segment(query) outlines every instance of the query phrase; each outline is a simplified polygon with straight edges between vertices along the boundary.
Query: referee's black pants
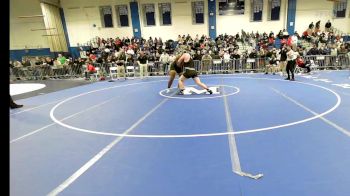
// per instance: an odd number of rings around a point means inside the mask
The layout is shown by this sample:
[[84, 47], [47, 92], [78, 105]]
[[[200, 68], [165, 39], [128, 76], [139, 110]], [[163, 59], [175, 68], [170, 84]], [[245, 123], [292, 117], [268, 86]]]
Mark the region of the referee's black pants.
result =
[[[286, 71], [288, 75], [287, 79], [292, 79], [294, 80], [294, 70], [296, 65], [296, 61], [294, 60], [289, 61], [287, 62]], [[292, 77], [290, 78], [290, 72], [291, 74]]]

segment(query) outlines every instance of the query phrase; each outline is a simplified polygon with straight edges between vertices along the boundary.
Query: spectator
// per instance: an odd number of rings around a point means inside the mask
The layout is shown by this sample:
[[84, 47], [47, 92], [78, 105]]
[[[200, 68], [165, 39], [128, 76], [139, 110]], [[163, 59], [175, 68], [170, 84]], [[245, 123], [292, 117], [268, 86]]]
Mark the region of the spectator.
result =
[[95, 62], [97, 58], [96, 55], [95, 56], [92, 52], [89, 56], [89, 60], [93, 62]]
[[85, 73], [85, 79], [88, 80], [89, 80], [90, 76], [90, 74], [96, 73], [96, 69], [95, 68], [92, 64], [92, 61], [87, 61], [86, 65], [87, 63], [87, 65]]
[[31, 62], [29, 58], [25, 58], [22, 62], [23, 67], [30, 67], [31, 66]]
[[167, 71], [168, 70], [164, 70], [168, 68], [170, 62], [170, 58], [169, 54], [164, 51], [163, 52], [160, 57], [159, 60], [160, 62], [162, 67], [159, 69], [162, 70], [163, 73], [166, 73]]
[[283, 37], [284, 39], [288, 39], [289, 35], [289, 33], [285, 30], [287, 29], [283, 29]]
[[249, 55], [249, 58], [257, 58], [257, 54], [256, 49], [253, 49]]
[[65, 65], [66, 63], [66, 57], [64, 56], [61, 55], [63, 54], [58, 54], [58, 56], [57, 60], [60, 64], [61, 65]]
[[338, 55], [345, 55], [348, 51], [345, 47], [345, 45], [343, 44], [341, 44], [339, 49], [338, 50]]
[[296, 31], [291, 37], [291, 45], [294, 50], [298, 49], [297, 48], [298, 40], [298, 36], [296, 35], [298, 35]]
[[312, 21], [309, 25], [309, 29], [313, 29], [314, 27], [314, 25]]
[[43, 60], [37, 56], [36, 58], [35, 56], [35, 65], [42, 65], [43, 64]]
[[338, 55], [338, 51], [335, 44], [333, 44], [330, 49], [330, 55], [333, 56], [337, 56]]
[[238, 50], [234, 50], [230, 57], [232, 59], [240, 59], [240, 53], [239, 55]]
[[146, 76], [147, 78], [148, 72], [148, 58], [144, 53], [144, 51], [140, 51], [137, 63], [138, 63], [139, 67], [140, 74], [140, 78], [142, 79]]
[[314, 44], [312, 48], [307, 52], [307, 55], [318, 55], [319, 53], [319, 51], [315, 44]]
[[200, 50], [197, 50], [196, 54], [194, 55], [193, 60], [201, 60], [202, 58], [202, 56]]
[[208, 72], [210, 68], [210, 66], [212, 62], [212, 58], [207, 51], [202, 57], [201, 61], [202, 59], [202, 63], [201, 68], [202, 73], [208, 74]]
[[315, 32], [314, 30], [315, 34], [316, 34], [320, 32], [320, 22], [322, 21], [317, 21], [316, 23]]
[[325, 31], [327, 32], [331, 32], [331, 24], [330, 20], [328, 20], [325, 25]]
[[287, 59], [287, 50], [286, 46], [283, 46], [280, 51], [279, 53], [280, 59], [279, 57], [280, 62], [279, 65], [279, 69], [281, 70], [281, 74], [282, 76], [285, 74], [282, 74], [286, 71]]
[[311, 72], [310, 65], [311, 64], [307, 64], [307, 66], [303, 59], [300, 55], [297, 55], [296, 63], [298, 67], [305, 68], [307, 69], [307, 73], [310, 73]]
[[116, 62], [117, 66], [117, 72], [118, 78], [124, 77], [126, 80], [125, 70], [125, 66], [126, 56], [124, 51], [121, 51], [119, 54], [119, 55]]

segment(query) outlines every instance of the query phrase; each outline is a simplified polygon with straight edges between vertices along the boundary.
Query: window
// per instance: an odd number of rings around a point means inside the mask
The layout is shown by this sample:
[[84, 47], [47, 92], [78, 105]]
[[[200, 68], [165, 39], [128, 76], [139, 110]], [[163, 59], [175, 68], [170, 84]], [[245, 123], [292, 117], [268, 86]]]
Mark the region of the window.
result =
[[251, 21], [262, 21], [263, 5], [263, 0], [251, 0]]
[[163, 25], [171, 25], [171, 3], [159, 3], [159, 8], [160, 24]]
[[204, 24], [204, 1], [194, 1], [196, 2], [192, 2], [192, 13], [193, 23], [196, 24]]
[[102, 6], [100, 7], [100, 11], [102, 27], [107, 28], [113, 27], [112, 12], [112, 7], [110, 6]]
[[117, 22], [119, 27], [128, 27], [129, 25], [128, 13], [128, 9], [127, 5], [119, 5], [115, 6], [115, 7], [117, 18]]
[[244, 8], [245, 10], [244, 2], [246, 0], [218, 0], [219, 4], [219, 15], [240, 15], [244, 14]]
[[145, 26], [154, 26], [155, 24], [155, 9], [154, 4], [144, 4], [142, 7], [144, 15], [144, 22]]
[[336, 18], [344, 18], [346, 14], [347, 0], [340, 0], [335, 2], [334, 3], [334, 7], [333, 11], [335, 19]]
[[280, 14], [281, 0], [269, 0], [268, 3], [268, 12], [269, 10], [268, 16], [268, 20], [274, 21], [275, 20], [279, 20], [280, 18]]

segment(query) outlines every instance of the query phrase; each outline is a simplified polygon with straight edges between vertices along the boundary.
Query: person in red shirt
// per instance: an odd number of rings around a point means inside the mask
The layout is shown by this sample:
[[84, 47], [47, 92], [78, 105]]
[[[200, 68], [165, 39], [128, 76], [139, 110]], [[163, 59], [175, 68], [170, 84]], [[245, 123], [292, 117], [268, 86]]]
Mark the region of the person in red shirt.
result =
[[95, 55], [91, 53], [89, 56], [89, 59], [92, 61], [96, 61], [96, 56]]
[[311, 70], [309, 66], [307, 66], [303, 59], [300, 55], [298, 55], [296, 61], [298, 67], [305, 68], [307, 69], [307, 73], [310, 73]]
[[96, 70], [94, 66], [93, 66], [91, 61], [88, 61], [87, 64], [85, 74], [85, 78], [87, 81], [90, 77], [90, 74], [92, 74], [96, 72]]
[[288, 46], [292, 46], [292, 41], [293, 43], [292, 38], [292, 36], [289, 36], [287, 40], [287, 44]]

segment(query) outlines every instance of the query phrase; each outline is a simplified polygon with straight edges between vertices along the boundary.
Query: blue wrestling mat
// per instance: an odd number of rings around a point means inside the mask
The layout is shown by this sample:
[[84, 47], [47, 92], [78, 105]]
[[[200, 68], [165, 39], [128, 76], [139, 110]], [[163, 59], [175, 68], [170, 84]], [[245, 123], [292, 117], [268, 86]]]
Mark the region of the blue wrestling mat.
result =
[[[296, 81], [288, 81], [277, 75], [250, 74], [224, 75], [202, 75], [200, 80], [209, 86], [214, 92], [211, 96], [196, 86], [192, 80], [186, 80], [186, 95], [177, 95], [177, 89], [166, 90], [168, 78], [164, 77], [118, 81], [112, 83], [105, 81], [63, 90], [17, 101], [26, 107], [10, 112], [10, 194], [18, 196], [61, 195], [75, 196], [79, 195], [114, 196], [178, 196], [182, 195], [215, 196], [241, 195], [254, 196], [317, 196], [350, 196], [350, 81], [348, 71], [320, 71], [310, 75], [296, 75]], [[178, 85], [175, 79], [173, 86]]]

